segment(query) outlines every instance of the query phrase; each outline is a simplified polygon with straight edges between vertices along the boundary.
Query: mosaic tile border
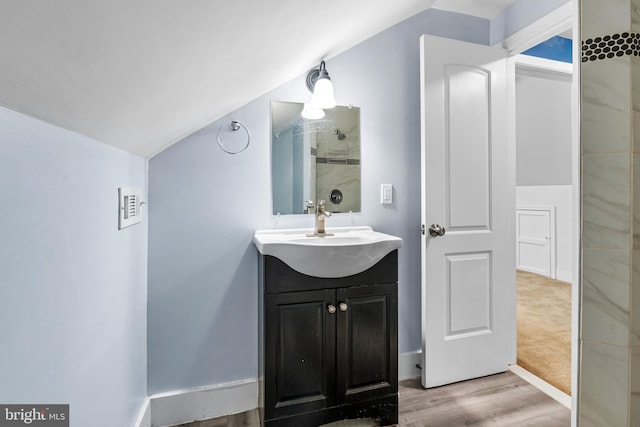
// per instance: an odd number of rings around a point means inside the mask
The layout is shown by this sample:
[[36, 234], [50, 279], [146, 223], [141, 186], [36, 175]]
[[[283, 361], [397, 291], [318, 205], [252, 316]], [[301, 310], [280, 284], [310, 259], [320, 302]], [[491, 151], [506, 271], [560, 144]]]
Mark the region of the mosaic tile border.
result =
[[323, 157], [317, 157], [316, 159], [316, 163], [332, 164], [355, 165], [359, 165], [361, 160], [357, 159], [333, 158]]
[[640, 33], [627, 32], [592, 38], [582, 41], [581, 46], [581, 62], [586, 62], [610, 59], [616, 57], [620, 57], [625, 55], [636, 56], [640, 56]]

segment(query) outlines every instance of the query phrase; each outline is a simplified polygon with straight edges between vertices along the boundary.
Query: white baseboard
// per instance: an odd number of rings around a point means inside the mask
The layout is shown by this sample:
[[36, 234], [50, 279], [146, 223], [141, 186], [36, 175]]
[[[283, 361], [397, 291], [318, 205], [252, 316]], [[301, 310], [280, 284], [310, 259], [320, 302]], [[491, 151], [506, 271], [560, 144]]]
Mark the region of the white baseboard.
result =
[[398, 376], [399, 380], [409, 379], [419, 377], [421, 376], [421, 371], [416, 366], [416, 364], [422, 364], [422, 351], [416, 351], [414, 352], [400, 353], [398, 357]]
[[170, 426], [195, 421], [235, 414], [254, 409], [258, 406], [258, 379], [248, 379], [199, 388], [158, 394], [150, 396], [151, 427]]
[[558, 402], [570, 410], [572, 406], [571, 397], [570, 396], [543, 380], [518, 365], [510, 365], [509, 370]]
[[572, 281], [572, 271], [570, 270], [556, 269], [556, 278], [557, 280], [571, 283]]
[[140, 410], [137, 417], [134, 427], [151, 427], [151, 418], [150, 399], [147, 397], [144, 401]]
[[[147, 401], [141, 411], [135, 426], [140, 427], [163, 427], [235, 414], [254, 409], [258, 406], [258, 379], [249, 379], [200, 388], [163, 393], [152, 395]], [[398, 374], [399, 380], [420, 377], [421, 372], [415, 365], [421, 363], [421, 351], [401, 353], [398, 358]]]

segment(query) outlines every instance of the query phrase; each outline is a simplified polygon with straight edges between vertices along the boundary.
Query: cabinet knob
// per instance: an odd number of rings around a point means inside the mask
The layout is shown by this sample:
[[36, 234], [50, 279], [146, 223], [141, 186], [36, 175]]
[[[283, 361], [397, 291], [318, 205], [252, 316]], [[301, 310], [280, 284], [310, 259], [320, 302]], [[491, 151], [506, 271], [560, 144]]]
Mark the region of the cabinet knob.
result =
[[334, 314], [336, 312], [336, 308], [335, 306], [330, 304], [328, 307], [328, 311], [330, 314]]
[[343, 312], [347, 311], [348, 307], [349, 306], [345, 303], [340, 303], [339, 306], [340, 310]]

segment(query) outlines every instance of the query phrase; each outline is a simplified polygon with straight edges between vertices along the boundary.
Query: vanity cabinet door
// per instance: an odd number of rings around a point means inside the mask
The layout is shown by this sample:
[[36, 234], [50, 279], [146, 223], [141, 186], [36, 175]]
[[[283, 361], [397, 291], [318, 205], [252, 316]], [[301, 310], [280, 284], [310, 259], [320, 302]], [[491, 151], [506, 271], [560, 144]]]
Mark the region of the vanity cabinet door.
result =
[[265, 418], [270, 419], [329, 407], [335, 405], [335, 333], [336, 327], [335, 290], [319, 290], [265, 295]]
[[339, 403], [348, 403], [386, 396], [397, 392], [397, 379], [398, 375], [397, 360], [397, 283], [342, 288], [337, 290], [338, 321], [337, 326], [337, 385], [337, 398]]

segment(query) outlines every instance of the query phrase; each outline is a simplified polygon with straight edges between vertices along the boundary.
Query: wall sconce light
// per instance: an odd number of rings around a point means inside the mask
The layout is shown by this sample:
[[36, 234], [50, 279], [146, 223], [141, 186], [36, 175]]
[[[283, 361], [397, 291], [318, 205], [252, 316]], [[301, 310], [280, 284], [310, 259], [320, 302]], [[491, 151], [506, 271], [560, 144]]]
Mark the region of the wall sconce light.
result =
[[305, 103], [301, 115], [304, 118], [313, 120], [322, 118], [326, 115], [325, 114], [324, 110], [320, 108], [315, 108], [310, 105], [310, 103]]
[[306, 84], [308, 89], [312, 94], [311, 100], [306, 103], [302, 112], [302, 116], [309, 119], [318, 119], [324, 117], [324, 109], [334, 108], [336, 105], [333, 86], [326, 68], [325, 62], [321, 61], [320, 66], [309, 71], [306, 78]]

